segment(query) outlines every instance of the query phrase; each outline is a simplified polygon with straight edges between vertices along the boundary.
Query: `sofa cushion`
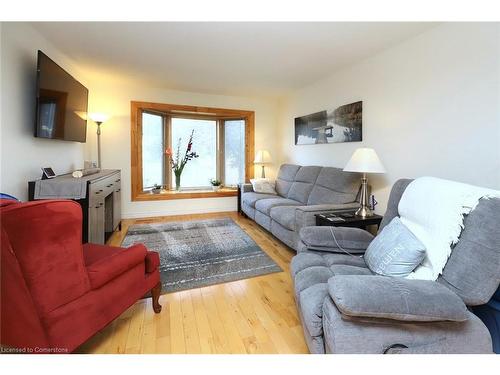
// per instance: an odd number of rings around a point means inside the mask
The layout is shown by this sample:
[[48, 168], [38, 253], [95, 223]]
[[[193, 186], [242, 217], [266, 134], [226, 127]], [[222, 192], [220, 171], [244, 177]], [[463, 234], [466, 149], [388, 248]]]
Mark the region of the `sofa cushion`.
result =
[[295, 180], [292, 184], [288, 193], [287, 198], [295, 200], [300, 202], [306, 205], [311, 191], [322, 168], [317, 166], [305, 166], [300, 168], [295, 177]]
[[269, 216], [270, 216], [270, 211], [273, 207], [282, 206], [298, 206], [302, 204], [298, 202], [293, 200], [274, 196], [273, 198], [269, 199], [262, 199], [257, 201], [255, 205], [256, 210], [257, 210]]
[[276, 181], [276, 185], [275, 187], [276, 191], [279, 195], [283, 197], [287, 197], [288, 193], [298, 171], [301, 167], [298, 165], [287, 164], [283, 164], [280, 168]]
[[335, 264], [350, 265], [366, 268], [366, 265], [362, 257], [354, 257], [344, 254], [317, 253], [308, 251], [300, 253], [293, 257], [290, 265], [290, 269], [293, 279], [297, 273], [306, 268], [314, 266], [319, 266], [330, 267]]
[[292, 231], [296, 230], [295, 229], [295, 218], [296, 206], [279, 206], [273, 207], [270, 211], [270, 217], [284, 227]]
[[358, 173], [344, 172], [341, 168], [323, 167], [320, 172], [309, 195], [307, 203], [309, 205], [324, 204], [340, 204], [354, 202], [356, 198], [360, 185], [360, 176]]
[[265, 194], [253, 192], [242, 193], [242, 202], [246, 204], [248, 206], [252, 208], [256, 208], [255, 207], [256, 202], [262, 199], [276, 198], [276, 194]]

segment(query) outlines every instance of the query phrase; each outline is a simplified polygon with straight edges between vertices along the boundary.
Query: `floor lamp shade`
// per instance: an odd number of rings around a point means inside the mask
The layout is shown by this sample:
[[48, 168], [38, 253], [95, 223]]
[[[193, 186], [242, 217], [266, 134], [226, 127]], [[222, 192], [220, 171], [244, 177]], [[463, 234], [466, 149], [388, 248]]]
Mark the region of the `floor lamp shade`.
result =
[[364, 217], [374, 215], [368, 204], [368, 187], [366, 173], [385, 173], [385, 169], [379, 158], [374, 150], [370, 148], [359, 148], [354, 153], [344, 169], [344, 171], [351, 172], [357, 172], [362, 173], [362, 180], [360, 199], [360, 207], [356, 213], [359, 216]]
[[262, 169], [261, 172], [261, 177], [265, 179], [265, 164], [270, 164], [272, 161], [269, 151], [265, 150], [258, 150], [255, 156], [254, 163], [255, 164], [261, 164]]

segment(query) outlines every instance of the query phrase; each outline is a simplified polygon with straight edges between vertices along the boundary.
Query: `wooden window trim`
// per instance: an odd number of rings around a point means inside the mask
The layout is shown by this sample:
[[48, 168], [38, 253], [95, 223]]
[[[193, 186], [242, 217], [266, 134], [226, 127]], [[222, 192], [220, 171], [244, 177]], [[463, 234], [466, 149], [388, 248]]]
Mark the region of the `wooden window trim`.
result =
[[[254, 167], [253, 163], [255, 150], [254, 145], [255, 112], [253, 111], [204, 107], [146, 102], [135, 101], [131, 101], [131, 201], [138, 201], [161, 200], [204, 198], [225, 197], [238, 195], [236, 189], [222, 189], [216, 192], [210, 191], [169, 191], [158, 194], [153, 194], [143, 191], [142, 170], [142, 111], [155, 112], [165, 115], [182, 117], [205, 118], [210, 118], [219, 120], [226, 119], [241, 119], [245, 120], [245, 181], [249, 182], [250, 178], [254, 175]], [[165, 159], [166, 168], [171, 168], [167, 164], [167, 159]], [[167, 172], [167, 177], [171, 174]]]

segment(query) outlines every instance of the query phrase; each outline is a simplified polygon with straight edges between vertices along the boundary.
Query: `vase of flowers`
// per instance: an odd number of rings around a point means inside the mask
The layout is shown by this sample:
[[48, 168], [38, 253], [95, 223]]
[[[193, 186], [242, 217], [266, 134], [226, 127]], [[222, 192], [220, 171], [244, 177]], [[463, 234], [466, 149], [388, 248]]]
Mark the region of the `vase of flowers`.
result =
[[171, 148], [167, 148], [165, 152], [169, 158], [170, 164], [175, 176], [175, 187], [176, 191], [179, 191], [181, 186], [181, 176], [184, 169], [188, 161], [189, 161], [200, 156], [196, 152], [192, 151], [193, 139], [194, 133], [194, 129], [193, 129], [189, 138], [185, 153], [181, 159], [181, 148], [182, 138], [179, 138], [178, 142], [177, 147], [175, 158], [173, 156], [173, 152]]
[[218, 191], [221, 187], [222, 184], [220, 180], [216, 179], [211, 179], [210, 182], [213, 191]]

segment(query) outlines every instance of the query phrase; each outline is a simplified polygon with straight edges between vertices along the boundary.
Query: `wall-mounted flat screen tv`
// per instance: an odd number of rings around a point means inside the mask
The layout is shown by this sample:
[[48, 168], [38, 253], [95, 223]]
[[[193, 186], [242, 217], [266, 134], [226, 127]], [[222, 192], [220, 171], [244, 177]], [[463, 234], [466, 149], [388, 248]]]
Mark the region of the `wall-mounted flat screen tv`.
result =
[[35, 137], [37, 137], [82, 142], [86, 142], [87, 113], [88, 105], [88, 90], [68, 73], [42, 52], [38, 50], [36, 112]]

